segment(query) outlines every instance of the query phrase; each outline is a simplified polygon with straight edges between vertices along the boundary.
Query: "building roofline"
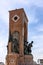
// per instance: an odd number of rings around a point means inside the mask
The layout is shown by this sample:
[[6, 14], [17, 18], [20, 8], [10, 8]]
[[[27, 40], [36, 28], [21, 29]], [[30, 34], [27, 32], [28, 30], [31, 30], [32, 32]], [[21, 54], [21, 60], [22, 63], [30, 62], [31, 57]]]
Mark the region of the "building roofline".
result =
[[21, 9], [10, 10], [9, 12], [20, 10], [22, 10], [23, 11], [27, 21], [28, 23], [28, 19], [24, 10], [24, 8], [19, 8]]

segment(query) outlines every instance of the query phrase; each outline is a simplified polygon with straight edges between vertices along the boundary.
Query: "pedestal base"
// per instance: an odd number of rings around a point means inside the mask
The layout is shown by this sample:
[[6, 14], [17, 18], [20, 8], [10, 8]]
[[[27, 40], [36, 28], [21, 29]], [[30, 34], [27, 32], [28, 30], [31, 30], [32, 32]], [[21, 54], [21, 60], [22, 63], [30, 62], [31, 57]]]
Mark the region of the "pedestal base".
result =
[[27, 55], [19, 56], [21, 55], [14, 53], [16, 54], [8, 54], [6, 58], [6, 61], [7, 65], [33, 65], [33, 56], [31, 55]]
[[31, 55], [25, 55], [23, 56], [19, 56], [19, 60], [18, 65], [33, 65], [33, 56]]
[[19, 55], [15, 53], [16, 54], [8, 54], [6, 58], [6, 61], [7, 65], [18, 65], [18, 59]]
[[24, 58], [24, 64], [27, 65], [33, 65], [33, 56], [31, 55], [25, 55]]

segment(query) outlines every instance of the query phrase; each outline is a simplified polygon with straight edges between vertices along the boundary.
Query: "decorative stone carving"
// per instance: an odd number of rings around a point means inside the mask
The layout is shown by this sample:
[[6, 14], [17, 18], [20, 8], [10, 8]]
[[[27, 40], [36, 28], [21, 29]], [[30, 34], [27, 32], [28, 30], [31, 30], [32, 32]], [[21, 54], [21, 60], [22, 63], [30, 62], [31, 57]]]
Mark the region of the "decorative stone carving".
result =
[[12, 36], [12, 52], [19, 53], [19, 33], [16, 31], [15, 31]]

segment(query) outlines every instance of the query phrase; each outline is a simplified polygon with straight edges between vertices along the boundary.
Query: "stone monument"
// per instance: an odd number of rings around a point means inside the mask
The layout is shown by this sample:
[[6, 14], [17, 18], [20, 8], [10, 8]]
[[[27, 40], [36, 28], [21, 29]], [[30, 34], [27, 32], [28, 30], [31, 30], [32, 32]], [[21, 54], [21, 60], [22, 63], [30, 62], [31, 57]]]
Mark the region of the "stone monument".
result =
[[27, 17], [23, 8], [19, 9], [9, 11], [9, 38], [7, 48], [7, 52], [6, 61], [7, 65], [33, 65], [33, 55], [31, 53], [31, 49], [33, 41], [30, 43], [27, 42], [27, 37], [28, 31], [27, 27], [28, 25], [28, 21]]

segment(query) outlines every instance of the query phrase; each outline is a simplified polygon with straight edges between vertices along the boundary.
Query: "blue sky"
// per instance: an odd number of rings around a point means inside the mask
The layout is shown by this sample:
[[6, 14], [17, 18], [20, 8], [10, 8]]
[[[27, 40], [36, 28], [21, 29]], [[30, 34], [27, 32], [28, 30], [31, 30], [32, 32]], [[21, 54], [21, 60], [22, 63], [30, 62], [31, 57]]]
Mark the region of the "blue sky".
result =
[[32, 51], [33, 56], [35, 61], [38, 59], [43, 58], [43, 0], [14, 0], [16, 1], [12, 0], [13, 1], [9, 0], [0, 0], [0, 61], [5, 62], [5, 60], [7, 52], [7, 48], [6, 47], [8, 43], [8, 38], [9, 24], [9, 12], [7, 11], [12, 10], [19, 8], [24, 8], [25, 11], [29, 21], [28, 26], [28, 41], [31, 42], [33, 40], [34, 41]]

